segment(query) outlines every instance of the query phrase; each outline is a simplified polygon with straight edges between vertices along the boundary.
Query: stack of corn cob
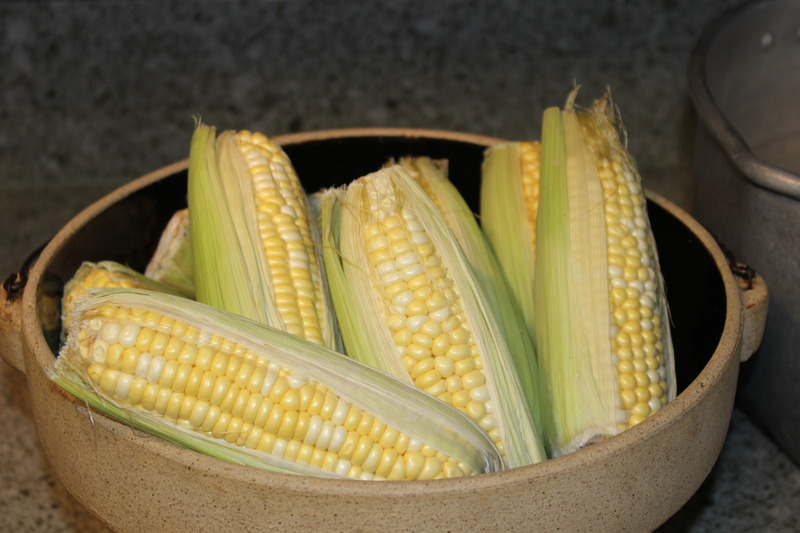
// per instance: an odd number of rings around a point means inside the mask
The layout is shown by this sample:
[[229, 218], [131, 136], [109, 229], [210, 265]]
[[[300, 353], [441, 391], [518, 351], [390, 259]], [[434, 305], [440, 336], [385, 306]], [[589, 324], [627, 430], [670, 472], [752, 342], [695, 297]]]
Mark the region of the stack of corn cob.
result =
[[609, 437], [643, 420], [675, 397], [675, 383], [663, 285], [639, 176], [620, 139], [608, 96], [583, 112], [575, 110], [573, 91], [564, 109], [547, 109], [541, 142], [509, 143], [489, 148], [484, 160], [480, 226], [447, 175], [447, 163], [425, 157], [403, 158], [339, 188], [321, 191], [310, 201], [284, 151], [262, 133], [224, 131], [198, 123], [191, 143], [187, 209], [174, 215], [144, 275], [110, 262], [86, 263], [66, 286], [63, 307], [64, 342], [51, 376], [59, 385], [99, 411], [184, 446], [225, 459], [279, 472], [360, 479], [410, 480], [455, 477], [529, 465]]

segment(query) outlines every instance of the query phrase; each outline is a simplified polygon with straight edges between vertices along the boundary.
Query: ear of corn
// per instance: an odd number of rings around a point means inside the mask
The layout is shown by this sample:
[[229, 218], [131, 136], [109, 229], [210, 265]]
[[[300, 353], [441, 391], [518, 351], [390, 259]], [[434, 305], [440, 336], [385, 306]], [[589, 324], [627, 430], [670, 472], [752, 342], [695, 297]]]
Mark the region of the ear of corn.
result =
[[83, 298], [76, 307], [75, 316], [51, 377], [55, 382], [97, 410], [182, 445], [224, 459], [281, 472], [362, 479], [427, 479], [459, 476], [494, 470], [500, 466], [499, 454], [483, 431], [465, 415], [415, 388], [314, 343], [222, 310], [181, 298], [133, 289], [109, 289]]
[[490, 297], [444, 219], [430, 198], [400, 166], [393, 166], [356, 180], [345, 188], [326, 191], [322, 201], [323, 236], [325, 260], [334, 302], [348, 355], [410, 383], [468, 414], [484, 428], [500, 450], [508, 467], [521, 466], [543, 460], [544, 452], [528, 406], [529, 391], [523, 389], [517, 374], [510, 348]]
[[137, 288], [173, 294], [178, 294], [173, 288], [158, 282], [122, 264], [112, 261], [90, 262], [85, 260], [78, 268], [73, 276], [64, 286], [64, 292], [61, 303], [62, 317], [62, 338], [64, 337], [72, 319], [76, 302], [87, 295], [90, 291], [105, 288]]
[[190, 155], [188, 198], [194, 256], [197, 300], [270, 325], [334, 349], [339, 348], [340, 342], [331, 306], [318, 245], [319, 233], [315, 220], [310, 216], [307, 197], [287, 156], [279, 146], [259, 133], [225, 131], [216, 138], [214, 128], [200, 124], [193, 137]]
[[544, 115], [540, 198], [536, 242], [534, 331], [543, 371], [551, 392], [554, 423], [551, 445], [556, 455], [566, 453], [634, 426], [675, 398], [674, 369], [664, 290], [654, 241], [647, 217], [646, 203], [638, 173], [619, 138], [609, 97], [597, 101], [590, 110], [578, 113], [573, 106], [577, 90], [572, 93], [564, 110], [549, 108]]
[[190, 238], [188, 209], [184, 208], [175, 212], [168, 222], [161, 235], [155, 251], [144, 271], [144, 275], [174, 289], [180, 294], [188, 298], [194, 298], [195, 289], [194, 285], [192, 244]]
[[[537, 428], [545, 428], [544, 418], [549, 410], [545, 404], [548, 400], [539, 384], [538, 365], [529, 328], [530, 322], [520, 310], [514, 291], [510, 290], [502, 268], [485, 234], [467, 203], [448, 176], [448, 162], [421, 156], [407, 156], [397, 162], [425, 192], [439, 210], [455, 237], [476, 275], [476, 280], [484, 286], [484, 293], [490, 301], [490, 306], [497, 314], [497, 322], [507, 343]], [[538, 143], [525, 143], [525, 164], [529, 174], [535, 173], [535, 189], [538, 193]], [[515, 224], [505, 227], [505, 235], [514, 234], [508, 227], [519, 227]], [[496, 184], [504, 190], [511, 190], [510, 184]], [[523, 250], [529, 248], [519, 242], [518, 247]], [[492, 195], [493, 191], [481, 191]], [[535, 154], [535, 161], [530, 161]]]
[[499, 260], [518, 305], [524, 316], [526, 324], [531, 325], [535, 306], [533, 292], [536, 252], [536, 229], [539, 195], [539, 178], [541, 143], [534, 141], [521, 142], [510, 142], [491, 146], [485, 152], [482, 170], [481, 193], [481, 225]]

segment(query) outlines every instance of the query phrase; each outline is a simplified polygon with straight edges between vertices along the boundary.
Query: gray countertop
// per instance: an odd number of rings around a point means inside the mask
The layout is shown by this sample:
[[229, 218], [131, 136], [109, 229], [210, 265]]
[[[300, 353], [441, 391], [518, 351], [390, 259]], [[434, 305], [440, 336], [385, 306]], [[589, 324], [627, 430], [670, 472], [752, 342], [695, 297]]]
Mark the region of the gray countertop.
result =
[[[272, 135], [305, 130], [370, 126], [413, 127], [464, 131], [512, 139], [536, 137], [543, 107], [560, 104], [574, 81], [582, 83], [587, 100], [610, 85], [627, 127], [630, 150], [637, 159], [647, 186], [689, 210], [694, 202], [691, 171], [691, 141], [695, 118], [686, 94], [686, 65], [693, 44], [710, 21], [737, 2], [680, 0], [657, 2], [524, 1], [472, 2], [415, 0], [362, 2], [289, 0], [254, 2], [46, 1], [0, 2], [0, 278], [17, 270], [26, 256], [93, 200], [140, 175], [186, 157], [194, 115], [220, 127], [256, 129]], [[735, 408], [725, 447], [714, 470], [694, 497], [660, 532], [800, 532], [800, 470], [745, 413]], [[53, 475], [38, 444], [30, 412], [24, 375], [0, 361], [0, 532], [104, 532], [104, 527], [75, 501]]]

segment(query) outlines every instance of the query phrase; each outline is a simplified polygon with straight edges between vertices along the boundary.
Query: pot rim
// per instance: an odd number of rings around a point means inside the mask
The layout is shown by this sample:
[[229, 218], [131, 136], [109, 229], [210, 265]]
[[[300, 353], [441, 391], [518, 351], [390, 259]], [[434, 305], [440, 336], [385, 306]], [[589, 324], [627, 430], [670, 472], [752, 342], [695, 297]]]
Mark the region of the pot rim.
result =
[[[279, 486], [284, 490], [324, 494], [334, 492], [343, 496], [374, 497], [399, 497], [415, 495], [422, 491], [438, 494], [491, 489], [499, 486], [555, 476], [561, 471], [599, 460], [607, 459], [624, 452], [638, 441], [651, 438], [667, 429], [679, 413], [686, 411], [710, 391], [731, 363], [738, 364], [743, 324], [743, 310], [738, 286], [723, 253], [711, 235], [687, 213], [658, 194], [648, 191], [646, 196], [678, 219], [691, 230], [709, 252], [722, 276], [726, 301], [726, 317], [719, 343], [703, 370], [672, 402], [640, 424], [616, 436], [578, 451], [528, 466], [456, 479], [404, 482], [375, 481], [368, 483], [358, 480], [321, 478], [275, 473], [224, 461], [151, 437], [128, 426], [104, 416], [93, 417], [93, 423], [184, 467], [198, 470], [202, 475], [221, 476], [264, 487]], [[56, 360], [45, 339], [38, 317], [36, 299], [39, 285], [46, 269], [56, 253], [78, 230], [105, 209], [139, 189], [188, 167], [188, 160], [182, 160], [147, 174], [124, 185], [88, 206], [66, 224], [45, 247], [31, 270], [26, 289], [23, 293], [21, 317], [23, 341], [25, 345], [26, 370], [35, 364], [38, 371], [48, 372]], [[506, 141], [489, 137], [449, 131], [394, 128], [325, 130], [275, 137], [279, 143], [288, 144], [332, 138], [383, 135], [413, 137], [429, 137], [487, 145]], [[61, 395], [89, 416], [86, 406], [51, 382], [51, 392]]]
[[770, 4], [777, 3], [777, 0], [757, 0], [749, 2], [745, 2], [725, 12], [707, 27], [691, 52], [688, 69], [688, 92], [701, 121], [735, 165], [749, 181], [758, 186], [795, 200], [800, 200], [800, 176], [763, 160], [753, 153], [742, 136], [724, 114], [712, 94], [706, 71], [709, 53], [720, 34], [724, 32], [732, 21], [745, 17], [754, 11], [764, 9]]

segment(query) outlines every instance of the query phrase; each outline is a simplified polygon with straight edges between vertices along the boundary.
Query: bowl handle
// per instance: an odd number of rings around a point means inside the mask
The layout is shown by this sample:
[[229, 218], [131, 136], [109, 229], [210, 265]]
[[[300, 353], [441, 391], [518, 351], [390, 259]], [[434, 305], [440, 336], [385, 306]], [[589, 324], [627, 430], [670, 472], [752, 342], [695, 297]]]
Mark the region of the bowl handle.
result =
[[21, 311], [22, 303], [21, 294], [22, 290], [19, 285], [18, 274], [13, 274], [0, 287], [0, 357], [17, 370], [24, 372], [24, 366], [21, 328]]
[[746, 361], [755, 353], [761, 343], [764, 333], [769, 301], [769, 292], [764, 278], [753, 271], [750, 277], [738, 277], [744, 310], [744, 321], [742, 333], [741, 356], [741, 361]]
[[27, 283], [30, 270], [46, 244], [45, 243], [29, 255], [17, 273], [11, 274], [0, 286], [0, 356], [11, 366], [24, 373], [24, 363], [21, 321], [22, 307], [22, 296]]

